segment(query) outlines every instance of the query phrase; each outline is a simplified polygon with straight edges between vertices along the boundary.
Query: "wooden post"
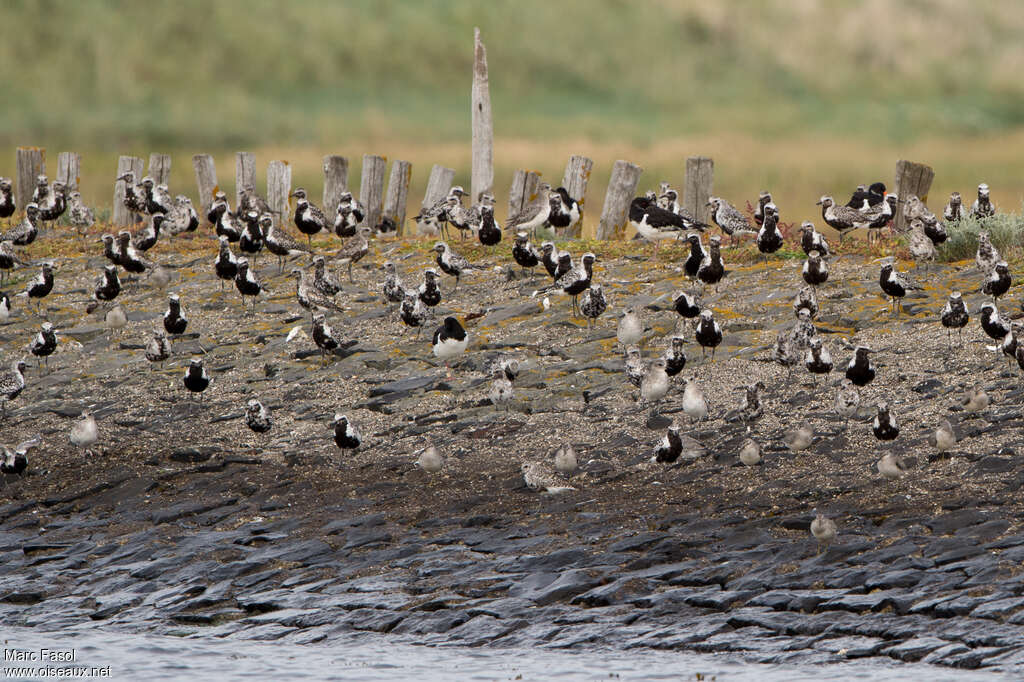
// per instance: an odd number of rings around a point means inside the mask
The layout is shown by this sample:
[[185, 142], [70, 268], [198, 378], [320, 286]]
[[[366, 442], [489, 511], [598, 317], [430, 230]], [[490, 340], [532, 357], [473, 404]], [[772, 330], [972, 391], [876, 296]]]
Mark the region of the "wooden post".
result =
[[411, 163], [403, 160], [395, 160], [392, 164], [383, 209], [383, 216], [393, 221], [396, 227], [396, 236], [402, 237], [405, 233], [405, 222], [408, 191], [411, 178]]
[[706, 157], [687, 157], [685, 168], [685, 185], [683, 197], [684, 208], [700, 221], [710, 224], [710, 208], [706, 205], [712, 193], [713, 181], [713, 159]]
[[148, 175], [154, 180], [154, 185], [158, 185], [162, 184], [169, 185], [170, 172], [171, 166], [171, 156], [166, 154], [152, 153], [149, 158]]
[[16, 203], [17, 207], [22, 210], [31, 202], [38, 175], [45, 173], [45, 149], [37, 147], [19, 147], [16, 151], [17, 180], [15, 189]]
[[472, 120], [472, 145], [471, 204], [479, 203], [482, 194], [493, 192], [494, 179], [493, 160], [493, 127], [489, 89], [486, 50], [481, 40], [479, 28], [474, 28], [474, 57], [473, 80], [471, 94]]
[[[114, 195], [112, 211], [112, 223], [117, 227], [127, 227], [136, 223], [137, 215], [130, 212], [124, 204], [126, 182], [117, 180], [114, 187]], [[141, 180], [145, 167], [143, 158], [128, 156], [120, 156], [118, 162], [117, 176], [119, 177], [129, 171], [135, 172], [136, 182]]]
[[455, 175], [455, 170], [435, 164], [432, 168], [429, 178], [423, 201], [421, 205], [423, 209], [427, 209], [446, 196], [451, 188]]
[[643, 171], [641, 167], [624, 160], [617, 160], [614, 165], [606, 194], [605, 200], [596, 235], [598, 239], [609, 239], [613, 237], [623, 235], [628, 215], [629, 206], [635, 195], [640, 176]]
[[384, 189], [384, 179], [386, 168], [386, 158], [381, 156], [364, 154], [361, 173], [359, 201], [363, 204], [365, 213], [364, 224], [375, 230], [380, 223]]
[[540, 176], [536, 171], [519, 169], [514, 172], [513, 179], [510, 187], [508, 217], [519, 214], [537, 195], [537, 189], [540, 182]]
[[255, 163], [254, 154], [250, 152], [236, 152], [236, 176], [235, 180], [236, 196], [235, 208], [241, 203], [242, 193], [247, 186], [251, 186], [255, 188]]
[[73, 152], [60, 152], [58, 156], [58, 167], [56, 180], [65, 184], [69, 191], [74, 191], [78, 189], [80, 178], [80, 154]]
[[[922, 202], [927, 203], [927, 198], [934, 175], [934, 171], [930, 166], [905, 160], [899, 160], [896, 165], [894, 189], [899, 199], [904, 201], [911, 195], [916, 195]], [[904, 232], [906, 228], [902, 206], [896, 212], [893, 222], [893, 230], [898, 233]]]
[[348, 158], [338, 155], [328, 155], [323, 158], [323, 167], [325, 178], [324, 182], [322, 210], [327, 218], [329, 224], [333, 224], [334, 217], [336, 213], [341, 194], [347, 190], [348, 174]]
[[201, 218], [205, 223], [209, 208], [213, 201], [213, 196], [218, 188], [214, 160], [210, 154], [196, 154], [192, 160], [195, 173], [200, 206], [199, 211]]
[[267, 177], [267, 202], [272, 212], [276, 213], [282, 220], [289, 214], [289, 196], [291, 192], [291, 168], [288, 161], [271, 161], [268, 166]]
[[563, 177], [562, 183], [570, 197], [578, 202], [581, 213], [581, 218], [574, 227], [572, 234], [566, 236], [576, 238], [581, 236], [583, 222], [582, 217], [586, 191], [593, 164], [592, 159], [579, 155], [572, 155], [568, 162]]

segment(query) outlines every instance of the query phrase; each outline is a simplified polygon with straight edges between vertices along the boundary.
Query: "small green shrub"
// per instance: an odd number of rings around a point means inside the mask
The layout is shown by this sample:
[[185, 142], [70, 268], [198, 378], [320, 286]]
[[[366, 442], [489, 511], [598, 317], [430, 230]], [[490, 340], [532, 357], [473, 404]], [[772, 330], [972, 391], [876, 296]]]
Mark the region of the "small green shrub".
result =
[[1005, 259], [1021, 257], [1024, 244], [1024, 215], [1001, 213], [988, 218], [980, 219], [968, 217], [956, 223], [946, 223], [948, 240], [938, 247], [938, 260], [945, 262], [964, 260], [973, 258], [977, 250], [979, 231], [988, 230], [991, 242]]

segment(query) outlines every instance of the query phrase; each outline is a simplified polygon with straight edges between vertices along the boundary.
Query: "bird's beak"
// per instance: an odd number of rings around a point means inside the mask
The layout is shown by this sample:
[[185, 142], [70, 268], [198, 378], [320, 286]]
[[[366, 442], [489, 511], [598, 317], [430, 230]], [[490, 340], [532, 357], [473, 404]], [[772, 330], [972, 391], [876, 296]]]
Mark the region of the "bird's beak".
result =
[[822, 201], [820, 200], [816, 202], [815, 201], [815, 205], [822, 205]]

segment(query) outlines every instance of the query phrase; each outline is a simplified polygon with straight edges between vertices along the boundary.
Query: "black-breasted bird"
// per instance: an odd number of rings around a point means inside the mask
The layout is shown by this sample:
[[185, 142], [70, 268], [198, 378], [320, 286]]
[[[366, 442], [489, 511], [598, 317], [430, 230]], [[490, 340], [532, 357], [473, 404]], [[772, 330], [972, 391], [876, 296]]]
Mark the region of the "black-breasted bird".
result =
[[12, 449], [5, 446], [0, 446], [0, 474], [9, 475], [21, 475], [27, 470], [28, 464], [28, 454], [32, 449], [37, 447], [42, 444], [42, 436], [38, 434], [31, 439], [21, 442]]
[[166, 219], [164, 214], [158, 213], [152, 215], [143, 223], [142, 227], [131, 236], [131, 245], [138, 251], [142, 253], [146, 252], [155, 246], [159, 238], [162, 227]]
[[354, 198], [351, 192], [345, 191], [340, 196], [333, 225], [335, 234], [341, 238], [348, 238], [356, 235], [358, 227], [362, 222], [365, 216], [365, 211], [359, 201]]
[[876, 375], [876, 371], [870, 360], [869, 355], [873, 350], [864, 346], [857, 346], [846, 368], [845, 373], [846, 378], [857, 387], [864, 387], [871, 383]]
[[656, 245], [660, 241], [666, 239], [676, 239], [687, 229], [705, 229], [693, 221], [688, 221], [681, 216], [671, 211], [659, 207], [652, 196], [641, 196], [633, 199], [629, 208], [629, 219], [631, 224], [640, 236]]
[[805, 282], [814, 287], [820, 286], [828, 280], [829, 274], [828, 264], [817, 251], [811, 251], [807, 256], [802, 269], [802, 276]]
[[54, 275], [55, 265], [48, 261], [41, 264], [40, 272], [36, 277], [29, 281], [26, 287], [26, 292], [29, 298], [36, 300], [38, 308], [43, 298], [49, 295], [53, 289], [54, 285]]
[[313, 316], [312, 331], [312, 337], [321, 354], [322, 361], [326, 362], [326, 354], [331, 353], [339, 347], [339, 342], [335, 337], [333, 331], [327, 322], [325, 315], [321, 312], [314, 312]]
[[727, 273], [722, 259], [720, 247], [720, 237], [716, 235], [710, 238], [707, 256], [703, 260], [697, 272], [697, 279], [704, 285], [715, 285], [717, 293], [718, 287], [718, 283], [724, 278]]
[[259, 225], [264, 237], [264, 244], [267, 250], [279, 257], [279, 272], [283, 272], [283, 265], [285, 257], [300, 256], [311, 253], [311, 249], [308, 245], [304, 246], [299, 242], [281, 226], [275, 225], [272, 214], [265, 213], [259, 216]]
[[251, 297], [253, 300], [253, 310], [255, 310], [256, 301], [259, 294], [265, 290], [262, 284], [258, 281], [253, 273], [250, 269], [248, 259], [242, 257], [237, 262], [237, 273], [235, 279], [235, 285], [242, 298], [243, 307], [246, 307], [246, 297]]
[[20, 223], [16, 226], [0, 235], [0, 241], [9, 241], [18, 246], [26, 246], [32, 244], [38, 235], [39, 227], [39, 206], [33, 202], [27, 205], [25, 211], [25, 215]]
[[834, 365], [829, 350], [823, 343], [819, 336], [815, 336], [810, 341], [804, 360], [805, 366], [810, 373], [815, 374], [824, 374], [826, 375], [832, 371]]
[[0, 177], [0, 218], [4, 218], [8, 219], [16, 212], [16, 201], [13, 194], [12, 187], [12, 182], [10, 178], [4, 177]]
[[755, 223], [759, 226], [763, 226], [765, 215], [765, 206], [774, 202], [771, 193], [767, 191], [760, 191], [757, 203], [754, 209], [753, 215]]
[[27, 266], [29, 263], [22, 261], [13, 248], [13, 242], [9, 241], [0, 241], [0, 284], [9, 277], [9, 271], [13, 269], [16, 265]]
[[327, 221], [322, 211], [308, 200], [305, 189], [300, 187], [293, 191], [290, 196], [296, 199], [296, 205], [293, 220], [298, 230], [307, 237], [308, 245], [311, 245], [311, 238], [327, 228]]
[[684, 263], [684, 270], [686, 274], [691, 280], [696, 278], [702, 263], [708, 255], [701, 241], [700, 235], [696, 233], [689, 233], [686, 238], [690, 245], [690, 251], [689, 255]]
[[424, 280], [415, 293], [424, 306], [433, 307], [439, 304], [442, 300], [442, 296], [439, 284], [439, 276], [436, 270], [429, 268], [424, 271]]
[[362, 439], [359, 430], [354, 424], [350, 422], [346, 415], [339, 413], [335, 413], [333, 422], [334, 441], [338, 448], [345, 450], [355, 450], [362, 444]]
[[574, 316], [577, 311], [577, 302], [578, 296], [590, 287], [593, 274], [593, 264], [596, 260], [596, 255], [589, 252], [581, 256], [579, 264], [557, 280], [552, 284], [541, 288], [536, 293], [540, 293], [559, 288], [572, 297], [572, 312]]
[[970, 216], [977, 218], [983, 218], [995, 215], [996, 210], [990, 199], [990, 193], [989, 186], [985, 183], [978, 184], [977, 198], [973, 203], [970, 210]]
[[333, 298], [316, 289], [309, 280], [308, 276], [301, 268], [292, 268], [291, 273], [296, 280], [296, 297], [299, 305], [311, 312], [311, 324], [313, 319], [313, 314], [318, 310], [331, 310], [337, 312], [343, 312], [342, 308], [335, 303]]
[[406, 295], [406, 290], [402, 281], [397, 272], [395, 264], [391, 261], [387, 261], [381, 266], [385, 273], [385, 278], [382, 284], [382, 291], [384, 298], [387, 303], [396, 303], [400, 304]]
[[326, 269], [326, 259], [321, 255], [315, 255], [313, 259], [314, 274], [313, 279], [313, 288], [327, 296], [332, 298], [342, 291], [341, 283]]
[[234, 281], [237, 274], [237, 259], [230, 250], [229, 239], [222, 234], [219, 238], [219, 250], [218, 255], [214, 262], [214, 268], [216, 276], [221, 282], [222, 289], [225, 281]]
[[213, 200], [208, 208], [206, 217], [208, 222], [212, 225], [216, 225], [219, 221], [221, 214], [231, 209], [230, 208], [226, 193], [216, 188], [213, 195]]
[[684, 291], [681, 290], [676, 292], [673, 298], [673, 308], [683, 319], [694, 319], [700, 314], [701, 310], [700, 302], [696, 297]]
[[949, 201], [945, 207], [943, 213], [944, 220], [948, 222], [957, 222], [963, 219], [966, 215], [960, 192], [953, 191], [951, 194]]
[[666, 363], [665, 372], [670, 377], [678, 375], [685, 367], [687, 360], [685, 349], [685, 338], [680, 335], [675, 335], [670, 339], [670, 344], [662, 356]]
[[722, 330], [718, 322], [714, 320], [713, 312], [709, 309], [706, 309], [701, 312], [699, 320], [695, 328], [695, 338], [702, 348], [702, 357], [709, 347], [711, 351], [712, 360], [714, 360], [715, 349], [723, 341], [723, 335]]
[[999, 261], [993, 269], [983, 287], [983, 292], [991, 297], [995, 300], [1007, 293], [1012, 283], [1012, 280], [1009, 272], [1008, 265], [1005, 261]]
[[548, 219], [552, 227], [561, 230], [563, 234], [571, 233], [574, 227], [580, 221], [581, 213], [579, 203], [571, 197], [565, 187], [559, 186], [550, 195], [549, 201], [551, 208]]
[[981, 325], [986, 334], [994, 340], [1001, 341], [1010, 333], [1011, 329], [1009, 324], [1001, 319], [995, 303], [987, 302], [980, 307], [980, 317]]
[[34, 336], [29, 346], [29, 352], [34, 356], [42, 359], [48, 368], [48, 356], [54, 353], [57, 347], [57, 333], [50, 322], [42, 323], [40, 331]]
[[824, 236], [816, 230], [812, 222], [808, 221], [804, 221], [800, 226], [801, 234], [801, 247], [806, 256], [813, 250], [818, 251], [821, 257], [827, 259], [830, 255], [828, 244]]
[[700, 442], [689, 436], [680, 433], [680, 427], [673, 423], [668, 428], [666, 434], [656, 447], [652, 460], [657, 463], [673, 464], [681, 457], [684, 461], [691, 462], [705, 456], [706, 450]]
[[6, 415], [6, 403], [21, 394], [26, 385], [24, 373], [27, 368], [27, 364], [22, 360], [13, 360], [10, 365], [10, 369], [7, 371], [0, 372], [0, 416]]
[[950, 346], [951, 344], [951, 331], [955, 328], [958, 332], [958, 338], [962, 341], [962, 329], [969, 323], [969, 311], [959, 291], [953, 291], [941, 312], [940, 319], [943, 327], [947, 328], [947, 339]]
[[467, 349], [469, 338], [468, 333], [456, 318], [450, 316], [445, 318], [442, 324], [435, 330], [432, 341], [432, 348], [434, 356], [444, 361], [447, 368], [450, 360], [461, 355]]
[[897, 314], [902, 308], [901, 304], [902, 298], [906, 296], [908, 290], [920, 290], [921, 287], [909, 281], [906, 276], [895, 271], [892, 263], [886, 263], [881, 266], [879, 280], [879, 284], [882, 291], [885, 295], [891, 298], [893, 313]]
[[757, 234], [756, 242], [758, 249], [765, 257], [765, 263], [767, 266], [767, 255], [774, 253], [780, 249], [784, 243], [784, 238], [778, 227], [779, 213], [775, 203], [768, 203], [763, 208], [764, 213], [762, 225]]
[[131, 242], [131, 233], [125, 230], [118, 232], [117, 239], [118, 251], [117, 253], [118, 263], [126, 272], [134, 274], [140, 274], [153, 267], [152, 263], [146, 260], [140, 251], [139, 252]]
[[406, 326], [417, 329], [417, 339], [422, 328], [429, 316], [429, 310], [414, 292], [408, 292], [401, 303], [399, 309], [399, 317]]
[[861, 228], [867, 228], [874, 217], [865, 215], [862, 211], [845, 205], [837, 206], [831, 196], [823, 195], [816, 204], [822, 205], [822, 216], [825, 222], [840, 233], [840, 244], [846, 232]]
[[579, 307], [581, 314], [587, 319], [588, 327], [596, 323], [596, 319], [607, 310], [607, 302], [604, 296], [602, 288], [600, 284], [591, 283], [587, 291], [584, 292], [581, 298]]
[[245, 212], [243, 221], [245, 226], [242, 232], [238, 243], [240, 251], [253, 259], [254, 265], [258, 256], [264, 245], [264, 235], [259, 223], [259, 214], [255, 209], [251, 209]]
[[179, 335], [185, 333], [188, 325], [188, 318], [184, 316], [181, 309], [180, 298], [178, 294], [171, 294], [168, 299], [168, 307], [163, 316], [163, 325], [166, 332], [172, 335]]
[[437, 264], [444, 273], [455, 277], [456, 283], [453, 291], [457, 289], [460, 278], [465, 272], [475, 268], [465, 258], [451, 250], [451, 248], [444, 242], [437, 242], [433, 250], [437, 253], [436, 260]]
[[886, 402], [878, 403], [877, 410], [877, 414], [872, 425], [872, 430], [875, 436], [878, 440], [887, 441], [896, 439], [900, 432], [896, 417], [892, 412]]
[[270, 410], [262, 404], [259, 400], [254, 398], [247, 401], [245, 419], [247, 427], [255, 433], [262, 434], [267, 432], [272, 428], [273, 424], [272, 414]]
[[795, 313], [799, 318], [801, 309], [807, 309], [808, 315], [811, 319], [816, 318], [819, 311], [819, 306], [816, 294], [816, 288], [806, 284], [800, 288], [794, 300], [793, 308]]
[[151, 371], [153, 363], [159, 363], [162, 370], [162, 363], [170, 357], [171, 351], [170, 343], [167, 340], [165, 332], [159, 330], [155, 330], [152, 337], [147, 344], [145, 350], [145, 357], [151, 364]]
[[239, 215], [226, 208], [217, 215], [217, 221], [215, 224], [215, 234], [219, 237], [226, 237], [230, 243], [234, 243], [239, 241], [245, 226]]
[[477, 231], [477, 237], [481, 244], [488, 247], [492, 247], [500, 243], [502, 235], [502, 230], [495, 220], [493, 206], [485, 205], [480, 206], [480, 218], [479, 227]]
[[210, 377], [205, 368], [201, 358], [191, 358], [189, 366], [184, 373], [183, 380], [183, 386], [192, 394], [199, 394], [200, 400], [203, 393], [210, 384]]
[[534, 268], [540, 263], [541, 253], [530, 243], [528, 233], [524, 232], [517, 232], [512, 249], [512, 253], [513, 259], [524, 271], [529, 269], [532, 277]]

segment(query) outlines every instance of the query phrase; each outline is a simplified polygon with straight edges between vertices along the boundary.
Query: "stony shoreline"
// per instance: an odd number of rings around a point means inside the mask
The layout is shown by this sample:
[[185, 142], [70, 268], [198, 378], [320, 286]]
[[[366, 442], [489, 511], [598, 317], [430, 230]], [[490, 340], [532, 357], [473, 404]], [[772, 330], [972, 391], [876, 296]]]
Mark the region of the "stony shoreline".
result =
[[[646, 647], [739, 652], [752, 660], [823, 662], [868, 656], [1012, 670], [1024, 665], [1024, 548], [1021, 390], [1018, 370], [988, 350], [975, 318], [952, 352], [936, 316], [950, 287], [962, 288], [973, 312], [981, 300], [974, 266], [954, 263], [921, 275], [929, 283], [895, 320], [877, 291], [877, 266], [842, 257], [823, 291], [818, 325], [839, 365], [849, 357], [838, 337], [876, 347], [879, 379], [866, 389], [861, 412], [846, 431], [831, 409], [834, 389], [796, 371], [792, 381], [768, 359], [776, 332], [793, 324], [791, 301], [800, 277], [796, 261], [735, 267], [720, 291], [704, 297], [727, 329], [717, 362], [703, 361], [693, 342], [684, 376], [697, 377], [712, 404], [712, 419], [690, 428], [675, 389], [656, 411], [638, 408], [614, 339], [615, 316], [628, 306], [644, 309], [647, 357], [660, 354], [672, 332], [684, 329], [665, 295], [687, 285], [667, 248], [658, 263], [636, 256], [598, 261], [598, 275], [614, 305], [594, 331], [569, 318], [567, 298], [551, 294], [547, 311], [531, 294], [537, 284], [510, 277], [502, 256], [483, 260], [506, 269], [473, 273], [445, 308], [462, 316], [475, 340], [450, 379], [429, 355], [428, 334], [408, 335], [379, 299], [377, 266], [389, 256], [410, 283], [429, 262], [423, 252], [379, 244], [340, 298], [348, 312], [332, 317], [332, 327], [351, 343], [324, 367], [311, 341], [284, 337], [309, 319], [293, 299], [294, 285], [265, 260], [259, 271], [274, 294], [247, 318], [233, 290], [220, 294], [210, 272], [212, 242], [199, 238], [156, 253], [171, 269], [194, 335], [179, 339], [166, 370], [153, 372], [139, 350], [166, 304], [166, 294], [144, 282], [125, 300], [131, 323], [119, 340], [82, 311], [101, 259], [64, 256], [46, 316], [68, 338], [44, 375], [33, 369], [26, 392], [9, 406], [2, 443], [42, 432], [46, 446], [31, 459], [29, 476], [5, 481], [0, 505], [0, 613], [12, 624], [56, 630], [91, 623], [194, 635], [323, 642], [371, 630], [428, 644]], [[518, 473], [521, 460], [547, 458], [562, 442], [573, 442], [583, 462], [574, 493], [551, 497], [529, 492]], [[757, 379], [766, 383], [766, 415], [751, 427], [766, 452], [765, 466], [750, 471], [736, 462], [745, 427], [722, 419], [740, 400], [735, 388]], [[867, 422], [882, 399], [894, 404], [904, 431], [890, 447], [911, 469], [902, 481], [885, 483], [871, 467], [883, 452]], [[673, 418], [710, 453], [700, 462], [667, 469], [648, 462], [653, 445]], [[497, 414], [487, 402], [485, 366], [501, 352], [524, 360], [513, 411]], [[87, 460], [67, 443], [70, 418], [92, 405], [103, 435], [101, 454]], [[179, 377], [191, 354], [204, 352], [215, 382], [203, 404], [188, 405]], [[330, 414], [346, 410], [369, 438], [365, 449], [342, 457], [329, 439]], [[277, 425], [264, 439], [249, 433], [240, 419], [245, 399], [256, 395], [273, 408]], [[5, 360], [25, 345], [40, 320], [21, 310], [0, 332]], [[839, 540], [820, 557], [807, 530], [815, 506], [838, 520]], [[818, 435], [810, 451], [792, 455], [781, 443], [782, 430], [806, 416]], [[430, 440], [449, 458], [444, 473], [431, 477], [413, 467], [414, 452]], [[962, 442], [940, 457], [927, 447], [928, 431], [948, 416]], [[978, 381], [995, 399], [981, 414], [963, 414], [958, 398]]]

